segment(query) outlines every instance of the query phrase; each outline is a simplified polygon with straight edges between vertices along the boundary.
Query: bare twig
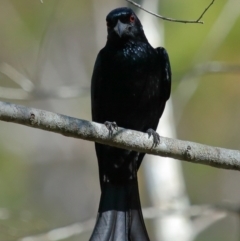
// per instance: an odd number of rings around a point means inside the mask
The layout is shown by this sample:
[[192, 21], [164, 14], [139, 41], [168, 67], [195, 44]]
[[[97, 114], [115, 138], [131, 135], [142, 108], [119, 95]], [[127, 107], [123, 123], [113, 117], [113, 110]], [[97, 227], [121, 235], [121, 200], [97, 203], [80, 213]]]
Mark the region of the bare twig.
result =
[[[180, 81], [180, 83], [174, 93], [172, 97], [177, 99], [182, 98], [180, 99], [182, 100], [177, 102], [177, 109], [180, 110], [184, 109], [184, 107], [188, 102], [195, 92], [198, 87], [199, 81], [200, 81], [200, 77], [209, 74], [239, 74], [240, 72], [240, 65], [236, 64], [230, 64], [223, 62], [214, 61], [210, 61], [205, 63], [195, 65]], [[180, 120], [182, 115], [182, 111], [175, 113], [175, 123], [178, 123]]]
[[193, 78], [197, 76], [201, 76], [207, 74], [209, 74], [214, 73], [212, 74], [219, 73], [225, 73], [229, 74], [240, 73], [240, 65], [238, 64], [230, 64], [223, 62], [214, 61], [210, 61], [205, 63], [196, 65], [188, 74], [187, 72], [185, 79], [181, 80], [183, 81], [187, 79]]
[[2, 99], [17, 100], [40, 100], [45, 99], [43, 100], [50, 99], [69, 99], [74, 98], [81, 97], [87, 94], [89, 94], [89, 87], [82, 87], [74, 85], [70, 86], [62, 86], [56, 87], [53, 89], [45, 89], [37, 88], [33, 89], [30, 93], [20, 88], [15, 88], [1, 87], [0, 85], [0, 98]]
[[202, 18], [204, 15], [208, 10], [211, 6], [211, 4], [212, 6], [215, 0], [212, 0], [212, 1], [207, 7], [196, 21], [197, 22], [199, 22]]
[[18, 72], [15, 68], [10, 65], [6, 63], [1, 63], [0, 66], [0, 72], [7, 76], [13, 81], [20, 86], [23, 90], [27, 92], [31, 92], [34, 88], [34, 84], [22, 74]]
[[[239, 215], [240, 208], [239, 205], [223, 203], [218, 204], [200, 205], [193, 205], [190, 207], [185, 209], [177, 210], [168, 206], [162, 207], [151, 207], [143, 208], [143, 214], [145, 219], [153, 219], [165, 216], [174, 215], [172, 214], [182, 215], [193, 219], [193, 223], [197, 221], [198, 225], [204, 219], [205, 224], [204, 225], [205, 228], [209, 227], [212, 224], [224, 218], [228, 214], [234, 214]], [[41, 234], [24, 237], [17, 240], [19, 241], [50, 241], [55, 240], [55, 241], [67, 239], [74, 236], [79, 235], [92, 229], [95, 222], [95, 218], [91, 218], [85, 221], [73, 223], [73, 224], [62, 227], [57, 228]]]
[[131, 0], [125, 0], [128, 2], [148, 13], [149, 13], [161, 19], [168, 21], [183, 23], [197, 23], [202, 24], [205, 22], [201, 21], [200, 21], [204, 15], [214, 2], [216, 0], [212, 0], [212, 1], [208, 6], [202, 13], [198, 19], [196, 20], [182, 20], [170, 18], [161, 16], [162, 15], [157, 14], [146, 9], [142, 7], [142, 6]]
[[152, 148], [152, 140], [148, 138], [147, 134], [141, 132], [120, 128], [111, 137], [105, 125], [100, 124], [67, 116], [41, 110], [37, 109], [29, 108], [22, 106], [4, 102], [0, 102], [0, 120], [15, 123], [61, 134], [65, 136], [77, 138], [96, 142], [125, 149], [127, 149], [165, 157], [169, 157], [194, 163], [202, 164], [225, 169], [240, 170], [240, 151], [208, 146], [187, 141], [183, 141], [169, 138], [161, 137], [161, 143], [156, 148]]
[[[207, 36], [198, 50], [194, 57], [192, 61], [192, 66], [194, 66], [198, 63], [207, 63], [205, 62], [211, 63], [211, 60], [220, 48], [220, 47], [224, 42], [229, 35], [230, 31], [232, 30], [240, 16], [240, 8], [236, 6], [236, 0], [230, 0], [225, 3], [219, 15], [215, 21]], [[172, 96], [173, 98], [177, 98], [177, 106], [176, 110], [181, 110], [175, 112], [175, 121], [176, 125], [180, 121], [183, 110], [198, 88], [201, 78], [198, 77], [202, 75], [201, 74], [194, 77], [193, 74], [194, 71], [190, 70], [190, 73], [186, 73], [182, 78], [181, 82], [175, 90]], [[187, 78], [188, 80], [191, 75], [191, 81], [185, 81]], [[232, 73], [233, 68], [229, 69]], [[218, 72], [223, 72], [222, 70]], [[221, 31], [218, 30], [221, 29]], [[192, 68], [195, 69], [195, 67]]]
[[0, 98], [4, 99], [19, 100], [29, 100], [52, 99], [67, 99], [80, 97], [89, 92], [89, 87], [83, 87], [75, 85], [69, 86], [63, 86], [55, 87], [52, 89], [48, 89], [36, 88], [32, 81], [27, 78], [12, 66], [4, 62], [0, 64], [0, 72], [6, 76], [21, 87], [19, 88], [14, 88], [4, 87], [0, 86]]
[[54, 229], [42, 234], [31, 236], [29, 236], [18, 239], [18, 241], [54, 241], [63, 240], [80, 234], [87, 231], [91, 230], [94, 225], [95, 221], [95, 217], [84, 222], [75, 223], [67, 226]]

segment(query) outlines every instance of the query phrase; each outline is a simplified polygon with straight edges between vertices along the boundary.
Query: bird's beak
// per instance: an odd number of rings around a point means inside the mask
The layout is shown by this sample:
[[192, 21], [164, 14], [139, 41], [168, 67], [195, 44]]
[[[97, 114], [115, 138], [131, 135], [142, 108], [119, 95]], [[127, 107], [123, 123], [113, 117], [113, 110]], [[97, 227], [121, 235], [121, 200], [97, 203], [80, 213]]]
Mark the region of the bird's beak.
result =
[[114, 31], [119, 35], [120, 39], [125, 30], [127, 26], [127, 24], [122, 23], [119, 19], [115, 27], [114, 26]]

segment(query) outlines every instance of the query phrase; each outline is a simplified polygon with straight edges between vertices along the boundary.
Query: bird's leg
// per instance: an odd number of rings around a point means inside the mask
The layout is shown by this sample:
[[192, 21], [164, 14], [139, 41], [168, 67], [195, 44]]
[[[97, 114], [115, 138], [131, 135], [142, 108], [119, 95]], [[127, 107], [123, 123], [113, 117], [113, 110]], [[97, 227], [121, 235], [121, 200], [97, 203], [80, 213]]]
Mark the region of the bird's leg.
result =
[[153, 136], [153, 143], [152, 148], [155, 147], [160, 144], [160, 135], [154, 130], [150, 128], [150, 129], [147, 130], [148, 137], [151, 138], [149, 137]]
[[136, 167], [139, 165], [137, 165], [139, 154], [138, 152], [133, 161], [133, 178], [137, 178], [137, 172], [138, 168]]
[[113, 122], [105, 121], [104, 124], [109, 131], [109, 135], [112, 136], [113, 135], [113, 131], [116, 130], [117, 131], [118, 130], [118, 126], [116, 122]]

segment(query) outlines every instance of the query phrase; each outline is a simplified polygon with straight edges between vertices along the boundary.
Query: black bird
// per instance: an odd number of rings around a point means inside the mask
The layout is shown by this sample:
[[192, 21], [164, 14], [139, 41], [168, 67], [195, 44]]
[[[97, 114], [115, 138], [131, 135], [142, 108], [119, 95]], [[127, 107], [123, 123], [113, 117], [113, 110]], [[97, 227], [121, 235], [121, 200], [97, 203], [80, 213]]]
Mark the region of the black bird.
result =
[[[106, 46], [98, 53], [93, 73], [91, 89], [92, 115], [93, 121], [105, 124], [111, 134], [117, 125], [126, 128], [146, 132], [150, 135], [153, 135], [154, 145], [159, 144], [159, 135], [155, 132], [160, 118], [164, 110], [166, 101], [169, 99], [171, 88], [171, 70], [168, 55], [165, 49], [161, 47], [155, 49], [149, 44], [142, 27], [141, 23], [135, 13], [129, 8], [117, 8], [109, 13], [106, 18], [108, 34]], [[90, 241], [149, 241], [142, 214], [138, 188], [137, 171], [145, 154], [133, 151], [116, 148], [96, 143], [95, 146], [98, 160], [101, 191], [101, 196], [96, 224], [93, 232]]]

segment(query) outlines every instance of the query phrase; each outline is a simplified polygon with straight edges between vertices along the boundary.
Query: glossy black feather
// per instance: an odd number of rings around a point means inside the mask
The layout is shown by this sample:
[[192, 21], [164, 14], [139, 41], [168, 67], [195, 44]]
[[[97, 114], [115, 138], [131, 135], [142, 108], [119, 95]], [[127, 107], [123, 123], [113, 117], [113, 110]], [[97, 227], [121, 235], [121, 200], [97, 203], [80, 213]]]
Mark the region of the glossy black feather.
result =
[[[91, 90], [92, 110], [92, 117], [95, 122], [103, 123], [106, 121], [115, 121], [117, 125], [126, 128], [146, 132], [149, 128], [156, 130], [160, 118], [164, 110], [166, 101], [169, 99], [171, 88], [171, 70], [168, 55], [165, 49], [161, 47], [154, 49], [148, 42], [145, 36], [141, 23], [133, 11], [127, 7], [113, 10], [107, 17], [108, 31], [108, 39], [106, 45], [98, 54], [93, 73]], [[136, 174], [143, 158], [144, 154], [103, 145], [99, 144], [95, 144], [99, 167], [99, 174], [102, 193], [100, 202], [98, 219], [92, 236], [91, 241], [99, 240], [104, 241], [126, 241], [130, 240], [143, 241], [149, 240], [142, 217]], [[118, 30], [114, 29], [119, 20], [121, 24]], [[123, 234], [124, 238], [118, 238]], [[118, 31], [122, 34], [120, 38]]]

